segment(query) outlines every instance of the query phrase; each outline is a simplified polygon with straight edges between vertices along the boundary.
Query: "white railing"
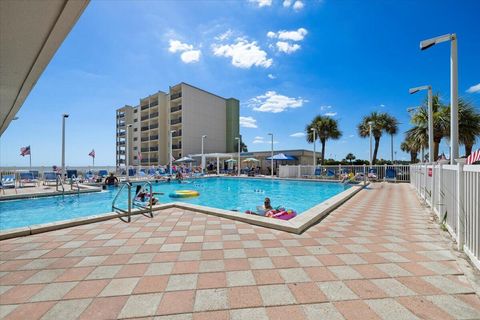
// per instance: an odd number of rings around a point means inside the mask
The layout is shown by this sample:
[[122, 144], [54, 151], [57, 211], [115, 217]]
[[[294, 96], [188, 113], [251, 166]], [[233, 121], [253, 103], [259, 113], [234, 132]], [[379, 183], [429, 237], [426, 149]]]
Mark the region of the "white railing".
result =
[[351, 173], [355, 174], [360, 173], [367, 173], [372, 172], [379, 180], [383, 180], [386, 177], [387, 169], [392, 169], [391, 173], [393, 173], [397, 182], [410, 182], [410, 172], [409, 165], [374, 165], [370, 166], [366, 165], [329, 165], [323, 166], [303, 165], [283, 165], [279, 167], [279, 178], [323, 178], [340, 179], [341, 173]]
[[459, 250], [463, 250], [469, 257], [475, 266], [480, 270], [480, 169], [480, 165], [464, 165], [460, 163], [456, 165], [438, 164], [428, 164], [412, 165], [410, 168], [411, 183], [415, 188], [420, 197], [430, 206], [439, 219], [443, 223], [450, 234], [456, 239]]

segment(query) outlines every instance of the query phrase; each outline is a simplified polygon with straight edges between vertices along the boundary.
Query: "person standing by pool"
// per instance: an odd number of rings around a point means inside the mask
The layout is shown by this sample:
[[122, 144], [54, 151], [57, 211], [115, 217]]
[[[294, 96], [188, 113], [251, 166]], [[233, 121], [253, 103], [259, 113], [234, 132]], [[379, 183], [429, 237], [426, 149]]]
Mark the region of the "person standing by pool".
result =
[[105, 179], [105, 185], [111, 186], [114, 185], [118, 185], [119, 181], [117, 177], [115, 176], [113, 172]]

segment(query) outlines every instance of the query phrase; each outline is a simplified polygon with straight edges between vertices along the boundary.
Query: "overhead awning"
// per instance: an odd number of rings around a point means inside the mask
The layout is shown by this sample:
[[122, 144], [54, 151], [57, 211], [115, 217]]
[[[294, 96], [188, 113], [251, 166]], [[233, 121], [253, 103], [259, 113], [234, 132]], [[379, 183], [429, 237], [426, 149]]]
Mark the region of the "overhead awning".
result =
[[19, 110], [37, 81], [57, 50], [79, 18], [88, 4], [90, 0], [64, 0], [30, 1], [1, 0], [0, 5], [0, 126], [0, 136], [5, 131], [11, 121]]

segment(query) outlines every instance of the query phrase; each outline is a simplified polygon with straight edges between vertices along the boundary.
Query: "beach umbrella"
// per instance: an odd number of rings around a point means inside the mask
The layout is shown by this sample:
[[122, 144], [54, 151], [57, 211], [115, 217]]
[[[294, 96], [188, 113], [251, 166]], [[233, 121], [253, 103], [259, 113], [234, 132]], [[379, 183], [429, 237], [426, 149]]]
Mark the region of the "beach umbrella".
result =
[[237, 160], [236, 160], [232, 158], [227, 160], [224, 162], [230, 163], [237, 162]]
[[259, 162], [259, 160], [254, 158], [248, 158], [246, 159], [245, 159], [241, 162]]
[[180, 163], [190, 163], [195, 162], [195, 160], [187, 156], [183, 157], [177, 160], [175, 160], [175, 162]]

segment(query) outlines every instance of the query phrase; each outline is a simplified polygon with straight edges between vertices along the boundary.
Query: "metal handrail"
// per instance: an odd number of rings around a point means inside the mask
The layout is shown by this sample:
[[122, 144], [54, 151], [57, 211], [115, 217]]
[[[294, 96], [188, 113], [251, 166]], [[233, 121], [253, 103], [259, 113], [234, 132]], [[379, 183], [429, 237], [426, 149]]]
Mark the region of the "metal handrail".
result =
[[77, 194], [81, 193], [80, 192], [80, 189], [78, 181], [76, 176], [74, 175], [72, 175], [70, 179], [71, 190], [73, 191], [73, 188], [74, 184], [76, 185], [77, 189]]
[[[123, 184], [115, 196], [112, 202], [112, 212], [117, 212], [116, 210], [120, 211], [120, 213], [127, 213], [127, 222], [131, 222], [131, 208], [132, 210], [131, 203], [131, 192], [132, 184], [129, 182], [125, 182], [127, 183]], [[122, 191], [125, 189], [126, 186], [128, 189], [128, 210], [125, 210], [115, 206], [117, 200]], [[126, 221], [121, 218], [123, 217], [118, 217], [123, 221]]]
[[60, 176], [62, 175], [57, 175], [56, 182], [56, 190], [58, 193], [59, 189], [59, 184], [62, 188], [62, 192], [63, 196], [65, 194], [65, 190], [62, 177]]

